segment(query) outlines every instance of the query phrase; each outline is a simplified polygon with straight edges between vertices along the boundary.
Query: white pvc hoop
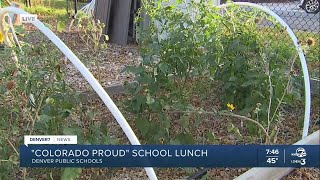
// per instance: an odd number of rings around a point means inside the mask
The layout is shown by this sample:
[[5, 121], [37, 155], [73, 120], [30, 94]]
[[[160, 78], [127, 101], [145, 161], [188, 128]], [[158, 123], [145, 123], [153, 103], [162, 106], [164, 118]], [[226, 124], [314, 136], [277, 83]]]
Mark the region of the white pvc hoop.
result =
[[302, 67], [304, 80], [305, 94], [305, 107], [304, 124], [302, 136], [302, 138], [308, 137], [308, 133], [310, 121], [311, 102], [310, 81], [307, 64], [306, 61], [304, 54], [297, 38], [292, 30], [288, 25], [288, 24], [283, 21], [278, 15], [269, 9], [260, 5], [252, 3], [244, 2], [234, 2], [232, 3], [223, 4], [216, 7], [223, 8], [235, 5], [242, 6], [247, 6], [259, 9], [274, 17], [280, 24], [284, 27], [291, 38], [297, 50], [300, 60], [301, 65]]
[[79, 12], [83, 12], [90, 17], [92, 17], [94, 15], [95, 1], [96, 0], [92, 0], [91, 2], [86, 5], [77, 12], [74, 17], [76, 18], [78, 16]]
[[[41, 22], [41, 21], [37, 20], [31, 23], [36, 27], [56, 45], [57, 47], [72, 63], [80, 72], [89, 83], [105, 104], [113, 115], [124, 132], [132, 145], [141, 145], [138, 139], [128, 123], [122, 114], [107, 93], [100, 84], [95, 78], [92, 74], [85, 66], [69, 48], [48, 28]], [[0, 9], [0, 14], [7, 13], [11, 12], [17, 14], [30, 14], [20, 9], [13, 7], [8, 7]], [[147, 174], [149, 178], [153, 180], [157, 180], [157, 177], [152, 167], [146, 167], [145, 169]]]

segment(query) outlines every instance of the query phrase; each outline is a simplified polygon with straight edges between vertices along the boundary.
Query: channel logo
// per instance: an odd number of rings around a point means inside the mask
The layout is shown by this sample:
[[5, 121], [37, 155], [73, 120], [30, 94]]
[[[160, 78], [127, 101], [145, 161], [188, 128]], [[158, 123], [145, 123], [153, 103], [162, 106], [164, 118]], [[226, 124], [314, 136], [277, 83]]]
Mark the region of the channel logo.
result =
[[77, 136], [73, 135], [31, 135], [27, 136], [24, 136], [24, 144], [27, 146], [31, 144], [35, 144], [40, 145], [40, 144], [45, 145], [50, 145], [54, 144], [58, 145], [59, 144], [77, 144]]
[[304, 148], [300, 147], [298, 148], [297, 148], [296, 152], [291, 154], [291, 156], [296, 156], [300, 158], [307, 156], [306, 150]]

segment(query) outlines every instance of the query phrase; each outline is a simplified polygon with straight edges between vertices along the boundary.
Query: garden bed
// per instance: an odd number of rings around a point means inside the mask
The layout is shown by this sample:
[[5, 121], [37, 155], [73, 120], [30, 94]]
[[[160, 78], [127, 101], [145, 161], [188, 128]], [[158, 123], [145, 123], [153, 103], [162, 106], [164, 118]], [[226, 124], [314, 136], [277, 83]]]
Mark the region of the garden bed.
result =
[[[138, 132], [133, 121], [132, 116], [123, 109], [123, 101], [129, 97], [121, 92], [124, 91], [122, 84], [126, 81], [133, 81], [133, 76], [121, 73], [124, 67], [139, 63], [140, 59], [136, 45], [130, 45], [123, 47], [112, 44], [108, 44], [108, 50], [99, 54], [103, 71], [101, 79], [103, 87], [105, 87], [127, 119], [129, 123], [133, 128], [135, 132]], [[253, 139], [246, 129], [244, 124], [242, 127], [239, 120], [223, 117], [205, 117], [197, 129], [192, 132], [198, 144], [242, 144], [261, 143]], [[80, 91], [91, 94], [89, 98], [84, 102], [88, 109], [94, 109], [96, 113], [94, 120], [97, 123], [106, 124], [109, 132], [116, 140], [120, 144], [129, 144], [128, 140], [109, 111], [99, 98], [92, 91], [89, 85], [71, 64], [67, 62], [66, 67], [68, 74], [67, 81], [72, 86], [75, 91]], [[276, 144], [291, 144], [299, 140], [301, 137], [300, 131], [303, 114], [303, 109], [292, 109], [284, 113], [286, 117], [279, 130], [279, 135]], [[147, 179], [144, 170], [140, 168], [98, 169], [90, 169], [84, 169], [80, 179], [105, 179], [106, 176], [109, 179]], [[94, 65], [90, 64], [90, 56], [92, 56], [90, 49], [86, 49], [85, 46], [79, 43], [76, 33], [64, 33], [59, 35], [68, 45], [88, 66], [91, 72], [96, 72]], [[155, 168], [159, 179], [184, 179], [194, 173], [198, 169], [176, 168], [163, 168], [161, 169]], [[248, 168], [221, 168], [219, 169], [212, 169], [208, 171], [208, 175], [209, 179], [230, 179], [238, 176], [248, 170]], [[311, 179], [315, 179], [319, 178], [319, 169], [299, 169], [294, 171], [283, 179], [299, 179], [304, 178]], [[319, 104], [314, 101], [311, 119], [311, 133], [319, 129]], [[239, 125], [238, 127], [244, 139], [252, 139], [249, 141], [240, 140], [235, 134], [230, 134], [227, 130], [229, 124], [225, 122], [232, 122]], [[86, 122], [79, 122], [78, 113], [74, 113], [69, 121], [75, 121], [86, 129]], [[214, 132], [215, 136], [215, 142], [210, 142], [204, 136], [209, 132]], [[214, 104], [216, 109], [221, 109], [224, 105], [220, 102], [217, 96]], [[180, 125], [177, 119], [171, 131], [176, 131], [180, 129]], [[219, 97], [219, 88], [213, 91]], [[142, 139], [141, 143], [146, 143]], [[189, 123], [195, 123], [194, 121]]]
[[[139, 54], [137, 45], [119, 46], [112, 44], [107, 44], [108, 48], [96, 51], [89, 47], [80, 39], [81, 33], [77, 31], [73, 31], [66, 33], [56, 33], [89, 69], [111, 96], [137, 135], [142, 144], [149, 143], [141, 131], [136, 122], [137, 117], [135, 113], [130, 112], [125, 109], [125, 102], [133, 96], [125, 93], [123, 85], [125, 81], [133, 82], [135, 77], [131, 74], [121, 72], [124, 68], [131, 65], [137, 65], [142, 59]], [[102, 144], [129, 144], [129, 142], [114, 118], [102, 101], [96, 96], [89, 85], [81, 75], [63, 55], [60, 54], [53, 58], [59, 59], [60, 63], [56, 67], [55, 71], [65, 71], [66, 75], [65, 79], [68, 86], [70, 86], [74, 94], [80, 93], [80, 97], [88, 96], [79, 102], [79, 107], [75, 107], [72, 112], [63, 110], [63, 115], [67, 114], [67, 118], [59, 124], [63, 126], [63, 132], [75, 130], [70, 125], [74, 125], [78, 127], [77, 131], [85, 135], [83, 136], [90, 139], [86, 141], [79, 140], [79, 143], [89, 143], [96, 144], [101, 142], [96, 140], [102, 133], [105, 134]], [[231, 145], [244, 144], [264, 144], [262, 137], [248, 131], [247, 123], [239, 119], [218, 115], [202, 115], [200, 118], [196, 115], [183, 118], [184, 115], [180, 112], [174, 112], [169, 115], [170, 119], [170, 126], [168, 132], [172, 138], [177, 137], [179, 132], [187, 131], [193, 138], [187, 138], [188, 143], [199, 144], [227, 144]], [[196, 93], [188, 95], [188, 99], [193, 106], [203, 108], [205, 111], [216, 110], [228, 110], [228, 106], [222, 102], [221, 97], [225, 92], [222, 92], [221, 83], [207, 78], [198, 77], [185, 80], [186, 86], [198, 90], [206, 91], [205, 96]], [[276, 128], [275, 132], [278, 132], [272, 140], [271, 144], [291, 144], [301, 139], [301, 132], [304, 114], [303, 102], [295, 107], [286, 106], [280, 109], [282, 117], [282, 121]], [[145, 171], [141, 168], [101, 168], [97, 169], [90, 168], [83, 169], [79, 179], [146, 179]], [[195, 168], [155, 168], [157, 174], [160, 179], [185, 179], [199, 169]], [[206, 177], [209, 179], [230, 179], [238, 176], [248, 170], [248, 168], [221, 168], [217, 169], [210, 169]], [[16, 174], [17, 180], [23, 176], [39, 179], [48, 179], [52, 176], [59, 179], [61, 169], [39, 170], [27, 169], [24, 173]], [[318, 179], [320, 174], [319, 169], [313, 168], [296, 170], [283, 179]], [[310, 122], [310, 133], [320, 129], [319, 112], [319, 97], [314, 94]], [[26, 42], [33, 44], [41, 44], [48, 45], [50, 42], [40, 37], [39, 33], [35, 33], [33, 28], [29, 28], [28, 35], [23, 38]], [[155, 143], [158, 144], [174, 144], [175, 142], [170, 139], [158, 138]], [[19, 124], [20, 130], [24, 131], [28, 120], [20, 119]], [[54, 107], [54, 99], [45, 99], [46, 104]], [[19, 143], [19, 134], [13, 137], [15, 145]], [[40, 55], [48, 52], [41, 52], [41, 46], [34, 55]], [[203, 81], [205, 85], [200, 87], [196, 86], [198, 81]], [[152, 120], [158, 123], [159, 119], [151, 114]], [[202, 53], [206, 50], [202, 48], [196, 53]], [[42, 120], [49, 120], [46, 113]], [[47, 46], [43, 49], [50, 50], [53, 48]], [[70, 104], [62, 104], [68, 108]], [[11, 76], [16, 77], [15, 72]], [[36, 127], [41, 131], [42, 127]], [[237, 110], [232, 109], [236, 114]], [[99, 130], [94, 128], [99, 126]]]

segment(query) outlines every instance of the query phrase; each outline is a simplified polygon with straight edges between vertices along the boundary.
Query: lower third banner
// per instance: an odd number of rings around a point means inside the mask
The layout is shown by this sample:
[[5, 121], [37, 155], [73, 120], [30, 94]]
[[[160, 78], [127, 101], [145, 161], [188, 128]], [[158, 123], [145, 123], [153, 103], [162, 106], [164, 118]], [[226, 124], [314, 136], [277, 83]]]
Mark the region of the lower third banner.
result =
[[233, 145], [143, 145], [139, 146], [129, 145], [28, 145], [30, 146], [21, 145], [20, 150], [20, 166], [23, 167], [319, 167], [320, 161], [320, 145]]

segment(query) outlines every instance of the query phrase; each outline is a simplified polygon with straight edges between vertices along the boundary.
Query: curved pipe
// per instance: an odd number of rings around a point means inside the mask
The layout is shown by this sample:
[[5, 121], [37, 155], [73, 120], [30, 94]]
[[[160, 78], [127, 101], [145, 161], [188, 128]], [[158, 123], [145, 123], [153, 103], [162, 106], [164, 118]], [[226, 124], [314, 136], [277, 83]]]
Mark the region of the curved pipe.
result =
[[223, 4], [216, 7], [223, 8], [235, 5], [242, 6], [247, 6], [259, 9], [274, 17], [280, 24], [284, 27], [291, 38], [297, 50], [300, 60], [301, 65], [302, 67], [304, 79], [305, 95], [305, 107], [304, 124], [302, 136], [302, 138], [308, 136], [308, 133], [310, 121], [311, 101], [311, 100], [310, 79], [307, 65], [305, 57], [301, 47], [297, 38], [291, 28], [275, 13], [269, 9], [260, 5], [252, 3], [244, 2], [235, 2], [231, 3]]
[[79, 12], [83, 12], [90, 17], [92, 17], [94, 15], [95, 1], [96, 0], [92, 0], [92, 1], [80, 9], [74, 16], [74, 18], [78, 18], [77, 17], [79, 14]]
[[[253, 168], [247, 171], [241, 175], [235, 178], [234, 180], [249, 180], [247, 179], [254, 180], [264, 180], [277, 179], [281, 179], [285, 176], [289, 174], [295, 168], [288, 167], [290, 168], [274, 168], [270, 167], [266, 168], [260, 168], [262, 167], [258, 168]], [[294, 145], [319, 145], [320, 143], [320, 130], [317, 131], [313, 133], [301, 140], [293, 144]]]
[[[96, 92], [113, 115], [124, 132], [132, 145], [141, 145], [138, 139], [128, 123], [112, 100], [103, 88], [91, 73], [85, 66], [69, 48], [49, 29], [43, 23], [37, 20], [31, 24], [35, 26], [55, 44], [58, 48], [72, 63], [80, 72], [89, 83]], [[22, 10], [14, 7], [7, 7], [0, 10], [0, 15], [6, 13], [11, 12], [17, 14], [30, 14]], [[153, 180], [157, 179], [156, 175], [153, 168], [145, 168], [145, 169], [149, 178]]]

